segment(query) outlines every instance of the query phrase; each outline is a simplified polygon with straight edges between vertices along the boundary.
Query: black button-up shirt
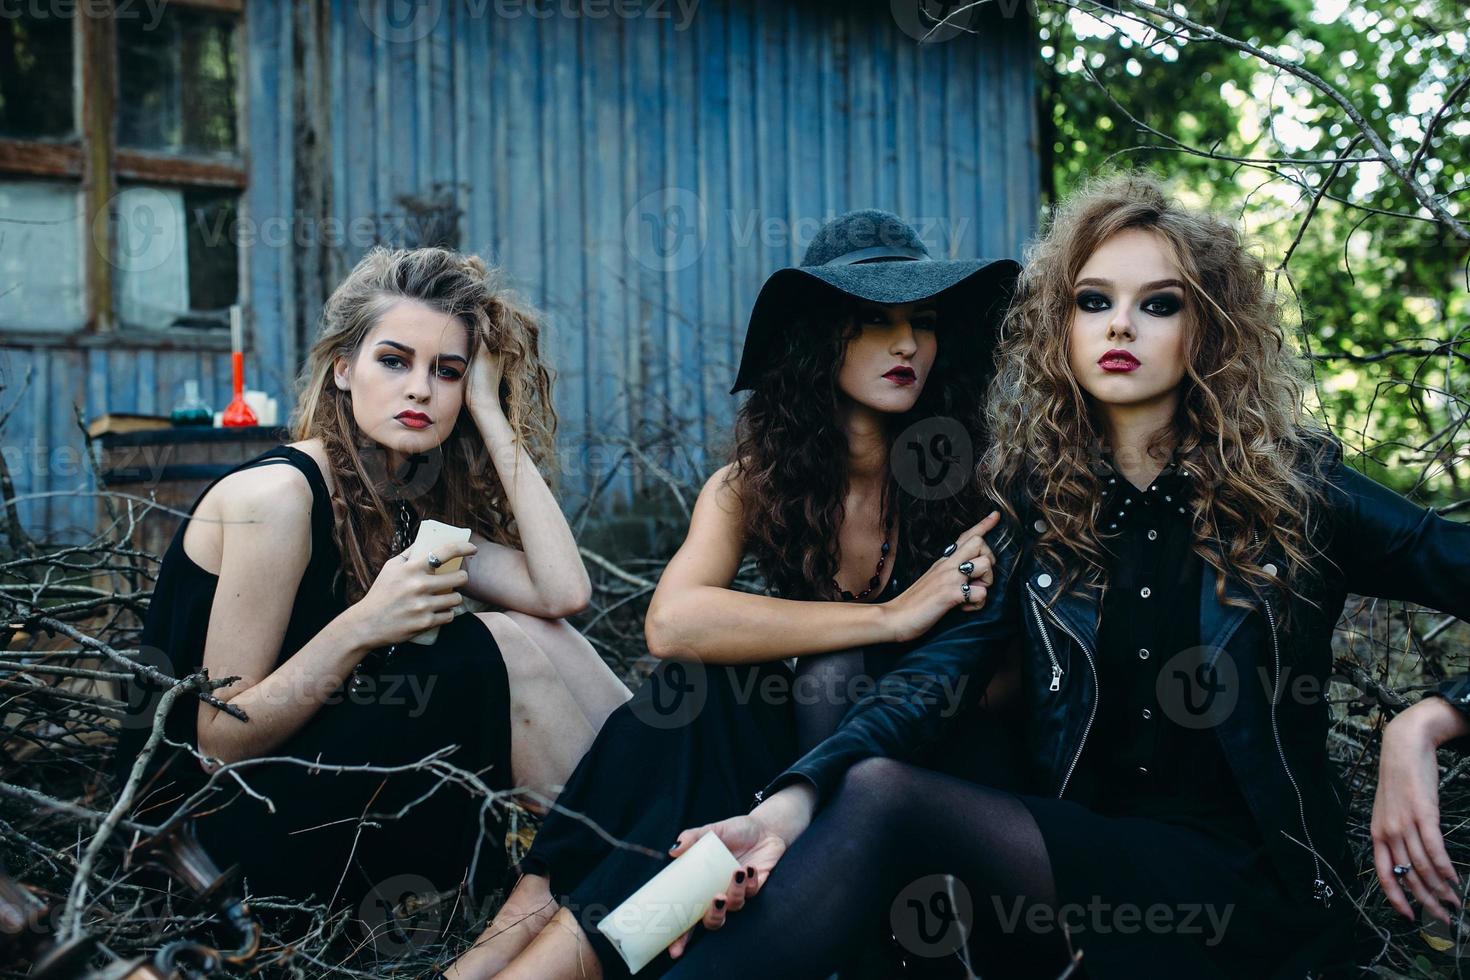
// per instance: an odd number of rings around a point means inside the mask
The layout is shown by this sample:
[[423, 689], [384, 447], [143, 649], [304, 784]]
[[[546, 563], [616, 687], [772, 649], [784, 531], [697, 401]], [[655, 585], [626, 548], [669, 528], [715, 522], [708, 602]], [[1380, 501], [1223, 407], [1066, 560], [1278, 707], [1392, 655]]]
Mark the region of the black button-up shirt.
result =
[[1205, 563], [1193, 550], [1192, 503], [1195, 497], [1188, 467], [1176, 457], [1141, 491], [1120, 474], [1107, 456], [1106, 494], [1100, 528], [1111, 562], [1098, 628], [1098, 711], [1083, 762], [1094, 774], [1098, 806], [1105, 811], [1174, 818], [1217, 826], [1249, 838], [1254, 832], [1249, 812], [1205, 713], [1194, 713], [1209, 698], [1212, 678], [1199, 637], [1200, 594]]

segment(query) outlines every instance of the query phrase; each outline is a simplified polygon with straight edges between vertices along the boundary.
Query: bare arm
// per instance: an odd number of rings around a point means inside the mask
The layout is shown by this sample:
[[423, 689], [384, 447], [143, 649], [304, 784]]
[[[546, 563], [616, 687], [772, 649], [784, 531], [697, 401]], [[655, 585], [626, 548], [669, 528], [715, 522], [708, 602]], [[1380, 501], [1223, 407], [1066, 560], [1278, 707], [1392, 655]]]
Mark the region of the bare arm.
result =
[[[740, 592], [730, 588], [745, 549], [741, 500], [728, 480], [733, 464], [716, 472], [705, 484], [695, 505], [686, 540], [666, 567], [653, 597], [644, 625], [649, 651], [658, 657], [696, 658], [709, 663], [753, 663], [915, 638], [961, 601], [960, 584], [964, 577], [952, 567], [969, 558], [976, 560], [976, 582], [989, 580], [989, 560], [981, 561], [984, 523], [971, 531], [951, 558], [945, 559], [898, 598], [879, 604], [792, 600]], [[984, 585], [976, 585], [974, 609], [984, 603]]]
[[[219, 578], [210, 613], [203, 662], [212, 677], [238, 676], [240, 680], [215, 692], [219, 698], [246, 711], [246, 723], [201, 703], [198, 718], [199, 751], [226, 762], [268, 754], [294, 735], [338, 689], [351, 670], [372, 648], [405, 641], [424, 630], [450, 622], [468, 577], [463, 569], [436, 576], [425, 555], [409, 550], [388, 560], [365, 597], [342, 612], [277, 668], [277, 663], [297, 591], [310, 559], [312, 495], [304, 476], [293, 467], [273, 466], [250, 471], [218, 487], [223, 532]], [[442, 559], [469, 556], [475, 550], [470, 542], [437, 548]]]
[[686, 539], [667, 566], [654, 593], [645, 622], [645, 633], [650, 652], [659, 657], [686, 657], [714, 663], [751, 663], [842, 649], [888, 640], [881, 606], [870, 604], [791, 600], [740, 592], [730, 588], [745, 550], [741, 502], [736, 490], [726, 480], [733, 466], [725, 466], [706, 482], [695, 504]]
[[298, 730], [371, 647], [364, 644], [345, 611], [274, 671], [298, 587], [310, 559], [312, 494], [304, 476], [292, 466], [271, 466], [248, 471], [231, 484], [219, 486], [223, 538], [219, 578], [210, 614], [203, 663], [212, 677], [240, 676], [240, 680], [215, 692], [222, 699], [245, 710], [250, 721], [243, 723], [201, 702], [198, 719], [199, 749], [205, 754], [227, 761], [266, 754]]
[[[471, 577], [464, 592], [491, 604], [547, 618], [561, 618], [584, 610], [590, 601], [592, 587], [575, 540], [556, 499], [531, 458], [516, 439], [497, 397], [470, 397], [470, 413], [490, 453], [520, 534], [523, 550], [492, 542], [475, 531], [470, 540], [480, 549], [475, 557], [463, 565]], [[481, 350], [471, 368], [478, 391], [498, 391], [499, 366]]]

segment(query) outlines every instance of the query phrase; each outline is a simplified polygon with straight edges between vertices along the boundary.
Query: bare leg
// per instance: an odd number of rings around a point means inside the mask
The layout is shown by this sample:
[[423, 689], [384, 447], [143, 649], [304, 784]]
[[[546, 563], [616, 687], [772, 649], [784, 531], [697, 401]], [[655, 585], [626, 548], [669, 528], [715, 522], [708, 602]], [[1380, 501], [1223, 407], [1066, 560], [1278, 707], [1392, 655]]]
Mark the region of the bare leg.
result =
[[573, 914], [566, 909], [560, 909], [552, 920], [514, 961], [496, 975], [497, 980], [602, 980], [600, 961]]
[[[475, 613], [486, 625], [499, 645], [507, 671], [510, 695], [512, 777], [516, 786], [533, 791], [546, 799], [554, 799], [596, 735], [544, 651], [505, 613]], [[529, 807], [543, 813], [546, 807], [531, 800]]]
[[[608, 667], [583, 636], [564, 620], [549, 620], [516, 611], [502, 614], [510, 625], [486, 619], [498, 642], [521, 642], [512, 630], [517, 628], [545, 657], [593, 732], [600, 728], [607, 715], [632, 694]], [[476, 942], [445, 972], [448, 980], [475, 980], [495, 976], [535, 939], [558, 910], [546, 876], [524, 874]], [[524, 677], [510, 667], [511, 654], [502, 649], [507, 661], [513, 702], [523, 693]], [[522, 667], [541, 666], [535, 657], [529, 657]], [[514, 763], [518, 783], [525, 767]]]
[[446, 980], [478, 980], [496, 976], [539, 934], [557, 912], [558, 907], [550, 891], [548, 879], [542, 876], [523, 874], [503, 905], [472, 947], [460, 956], [445, 972]]
[[506, 614], [548, 657], [594, 731], [600, 730], [607, 716], [631, 697], [631, 691], [613, 672], [581, 633], [563, 619], [550, 620], [509, 610]]

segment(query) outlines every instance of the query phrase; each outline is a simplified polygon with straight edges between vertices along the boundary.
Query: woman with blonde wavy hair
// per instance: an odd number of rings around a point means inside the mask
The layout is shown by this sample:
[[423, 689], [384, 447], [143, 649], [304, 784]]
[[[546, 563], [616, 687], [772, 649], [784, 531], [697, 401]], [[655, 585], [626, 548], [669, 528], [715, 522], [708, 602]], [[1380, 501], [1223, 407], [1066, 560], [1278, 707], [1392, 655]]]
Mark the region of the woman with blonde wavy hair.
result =
[[[301, 375], [291, 440], [231, 469], [202, 492], [165, 553], [141, 639], [180, 678], [203, 669], [228, 683], [212, 692], [223, 707], [181, 697], [166, 717], [164, 734], [175, 746], [137, 766], [158, 699], [135, 689], [117, 753], [116, 776], [140, 775], [134, 811], [150, 824], [183, 807], [196, 815], [199, 837], [221, 865], [241, 864], [251, 893], [356, 904], [379, 919], [405, 892], [452, 892], [467, 877], [473, 890], [496, 886], [505, 869], [489, 793], [523, 787], [533, 803], [553, 796], [627, 690], [564, 617], [585, 608], [591, 587], [570, 530], [540, 470], [550, 465], [555, 425], [550, 376], [539, 355], [540, 322], [477, 258], [440, 248], [376, 249], [362, 259], [329, 298]], [[469, 542], [427, 548], [413, 546], [422, 519], [470, 528]]]
[[[1089, 184], [1061, 206], [1033, 248], [1003, 335], [987, 410], [992, 431], [980, 484], [1006, 513], [986, 608], [954, 615], [893, 669], [909, 686], [855, 706], [833, 735], [772, 781], [752, 813], [684, 831], [673, 854], [712, 830], [753, 874], [728, 887], [702, 921], [721, 933], [698, 936], [669, 977], [733, 978], [755, 966], [764, 977], [825, 977], [842, 964], [856, 934], [884, 910], [917, 959], [945, 946], [969, 947], [983, 976], [1058, 976], [1073, 958], [1089, 978], [1303, 976], [1343, 954], [1360, 886], [1345, 843], [1345, 792], [1327, 757], [1332, 632], [1348, 593], [1414, 601], [1470, 620], [1470, 527], [1425, 510], [1345, 466], [1340, 445], [1303, 414], [1306, 370], [1288, 344], [1264, 265], [1232, 222], [1179, 205], [1148, 175], [1122, 174]], [[1470, 732], [1470, 683], [1460, 678], [1400, 713], [1387, 727], [1372, 829], [1376, 877], [1393, 907], [1412, 917], [1409, 895], [1444, 922], [1460, 899], [1439, 826], [1435, 749]], [[971, 784], [898, 760], [939, 733], [941, 721], [920, 695], [959, 675], [982, 685], [1010, 640], [1021, 638], [1030, 792]]]

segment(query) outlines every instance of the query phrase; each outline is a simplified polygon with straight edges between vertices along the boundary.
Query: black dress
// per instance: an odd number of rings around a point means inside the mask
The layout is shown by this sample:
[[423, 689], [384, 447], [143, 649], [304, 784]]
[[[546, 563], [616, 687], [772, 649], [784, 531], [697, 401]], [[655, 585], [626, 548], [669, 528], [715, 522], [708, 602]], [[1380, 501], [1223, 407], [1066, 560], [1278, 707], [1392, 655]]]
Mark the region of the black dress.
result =
[[[662, 868], [678, 832], [750, 810], [754, 794], [807, 750], [797, 739], [797, 713], [819, 700], [826, 703], [834, 693], [851, 701], [867, 679], [880, 677], [901, 657], [907, 645], [885, 644], [865, 649], [863, 680], [850, 673], [807, 685], [785, 660], [734, 666], [672, 660], [660, 662], [631, 699], [613, 712], [570, 778], [520, 865], [521, 872], [547, 876], [560, 904], [574, 914], [598, 956], [605, 978], [628, 977], [625, 963], [595, 925]], [[1014, 754], [984, 756], [949, 751], [954, 745], [990, 741], [983, 732], [999, 722], [985, 711], [970, 710], [983, 691], [965, 691], [965, 707], [954, 740], [925, 754], [926, 765], [972, 778], [1012, 779], [1019, 764]], [[909, 580], [899, 562], [875, 601], [886, 601], [901, 593]], [[674, 963], [664, 952], [639, 972], [639, 978], [662, 976]], [[983, 764], [984, 774], [967, 770]]]
[[[254, 792], [273, 801], [275, 812], [227, 778], [194, 808], [199, 839], [222, 868], [239, 863], [251, 893], [356, 906], [364, 918], [383, 922], [383, 910], [407, 894], [450, 891], [468, 878], [472, 893], [500, 885], [506, 871], [502, 832], [496, 812], [482, 812], [483, 796], [424, 772], [334, 773], [295, 763], [265, 762], [238, 771]], [[358, 680], [339, 687], [305, 725], [269, 755], [337, 765], [404, 766], [454, 745], [446, 761], [478, 776], [491, 791], [511, 788], [509, 694], [505, 666], [492, 634], [475, 615], [459, 615], [427, 646], [403, 644], [385, 661], [380, 649], [366, 659]], [[142, 658], [178, 678], [200, 668], [217, 577], [196, 565], [183, 550], [186, 517], [167, 548], [142, 633]], [[297, 589], [277, 665], [285, 662], [345, 609], [341, 558], [333, 537], [333, 513], [325, 482], [312, 456], [282, 444], [229, 471], [264, 465], [292, 465], [304, 473], [312, 488], [311, 557]], [[159, 824], [207, 780], [194, 757], [164, 745], [154, 757], [135, 803], [134, 819]], [[151, 685], [134, 681], [126, 693], [129, 709], [120, 731], [113, 775], [125, 779], [149, 733], [159, 694]], [[164, 729], [170, 740], [197, 746], [197, 701], [191, 698], [176, 702]]]

